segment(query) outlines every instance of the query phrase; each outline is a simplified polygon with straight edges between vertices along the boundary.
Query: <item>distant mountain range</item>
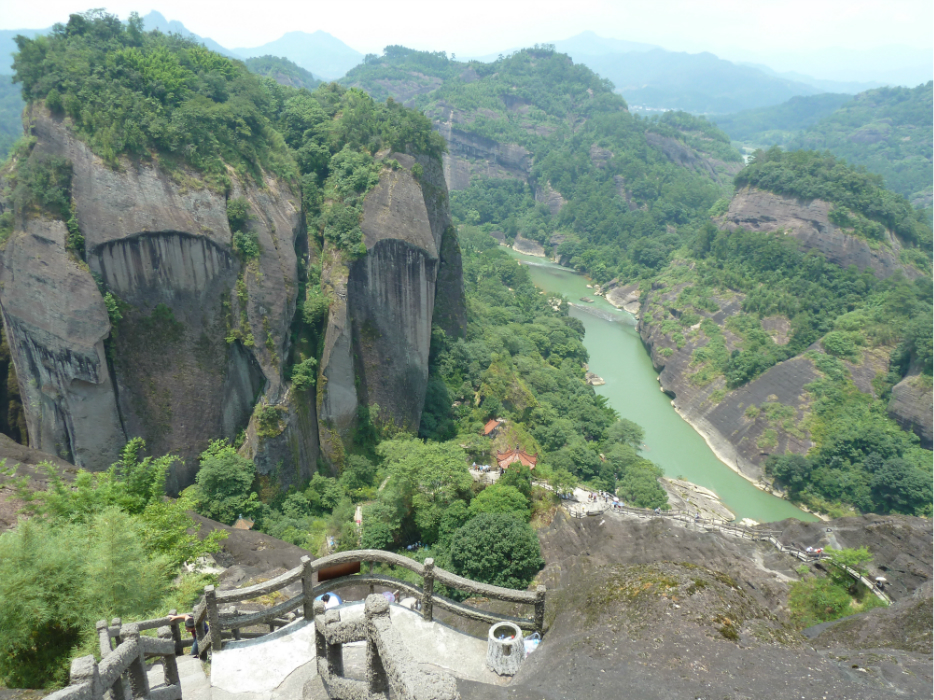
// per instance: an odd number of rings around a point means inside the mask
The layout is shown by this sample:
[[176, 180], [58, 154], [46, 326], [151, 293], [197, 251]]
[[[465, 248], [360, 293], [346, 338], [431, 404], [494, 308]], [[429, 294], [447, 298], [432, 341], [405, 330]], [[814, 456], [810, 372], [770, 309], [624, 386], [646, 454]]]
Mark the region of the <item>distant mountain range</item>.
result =
[[352, 68], [363, 61], [364, 55], [328, 33], [320, 30], [311, 33], [299, 31], [288, 32], [279, 39], [255, 48], [236, 48], [234, 52], [239, 58], [250, 58], [267, 55], [280, 56], [287, 58], [299, 66], [326, 80], [334, 80], [343, 76]]
[[[851, 61], [879, 68], [871, 72], [873, 80], [866, 82], [816, 79], [798, 71], [779, 72], [760, 63], [729, 61], [709, 53], [689, 53], [669, 51], [652, 44], [602, 37], [591, 30], [554, 42], [555, 48], [610, 80], [635, 112], [651, 113], [675, 109], [699, 114], [718, 115], [781, 104], [796, 96], [807, 96], [830, 92], [852, 94], [881, 86], [880, 76], [895, 76], [899, 65], [922, 61], [917, 51], [907, 49], [888, 59], [873, 50], [863, 52], [876, 58], [868, 64], [861, 52], [846, 52]], [[229, 57], [244, 59], [266, 56], [283, 57], [324, 80], [336, 80], [363, 61], [364, 55], [321, 29], [311, 33], [299, 31], [288, 32], [278, 39], [258, 47], [227, 49], [212, 39], [194, 34], [178, 21], [168, 21], [160, 12], [152, 11], [143, 18], [146, 29], [177, 33], [203, 43], [207, 47]], [[16, 48], [12, 38], [20, 32], [30, 37], [49, 32], [49, 28], [40, 30], [0, 30], [0, 56], [11, 54]], [[930, 73], [930, 68], [919, 64], [910, 75]], [[820, 54], [825, 60], [840, 62], [838, 54]], [[12, 67], [7, 68], [0, 59], [0, 73], [12, 73]], [[496, 60], [496, 54], [476, 59], [486, 61]]]
[[[693, 54], [666, 50], [657, 45], [604, 38], [592, 31], [587, 31], [566, 39], [552, 42], [557, 50], [571, 56], [574, 61], [585, 65], [612, 82], [635, 112], [654, 113], [669, 110], [681, 110], [702, 114], [722, 114], [779, 104], [795, 96], [832, 92], [853, 94], [880, 86], [880, 82], [855, 82], [822, 80], [796, 72], [780, 73], [764, 65], [728, 61], [707, 52]], [[476, 60], [487, 62], [496, 59], [499, 54], [480, 57]]]

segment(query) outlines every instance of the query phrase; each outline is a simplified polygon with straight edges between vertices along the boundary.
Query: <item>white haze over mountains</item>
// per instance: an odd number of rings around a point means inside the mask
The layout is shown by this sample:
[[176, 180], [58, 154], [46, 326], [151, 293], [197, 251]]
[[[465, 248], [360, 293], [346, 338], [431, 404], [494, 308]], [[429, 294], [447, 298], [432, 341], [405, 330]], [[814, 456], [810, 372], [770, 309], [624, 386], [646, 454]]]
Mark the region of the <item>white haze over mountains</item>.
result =
[[[601, 0], [578, 0], [572, 13], [565, 4], [544, 0], [534, 3], [515, 2], [485, 16], [487, 32], [474, 37], [478, 9], [492, 0], [476, 0], [469, 13], [452, 16], [437, 5], [405, 0], [392, 6], [360, 0], [341, 4], [343, 16], [333, 8], [315, 7], [316, 16], [309, 15], [307, 6], [269, 0], [260, 7], [228, 1], [222, 12], [212, 11], [211, 22], [205, 22], [203, 5], [166, 0], [159, 5], [178, 13], [170, 20], [157, 10], [144, 15], [146, 28], [186, 35], [225, 55], [243, 59], [267, 54], [286, 57], [324, 80], [336, 80], [363, 60], [363, 51], [381, 53], [382, 45], [399, 44], [422, 50], [441, 50], [473, 45], [481, 51], [457, 53], [457, 59], [494, 60], [499, 55], [539, 42], [512, 43], [503, 37], [539, 34], [541, 43], [550, 43], [611, 81], [634, 107], [650, 110], [674, 108], [704, 114], [719, 114], [783, 102], [793, 96], [831, 92], [852, 94], [883, 85], [913, 86], [934, 78], [934, 63], [930, 49], [900, 44], [862, 48], [826, 48], [827, 44], [801, 39], [816, 34], [843, 41], [840, 28], [864, 31], [872, 2], [821, 0], [810, 14], [802, 16], [783, 42], [775, 42], [775, 31], [788, 23], [787, 13], [803, 0], [759, 0], [753, 5], [743, 0], [710, 0], [704, 3], [661, 0], [637, 11], [621, 11], [618, 3]], [[909, 0], [880, 0], [875, 35], [879, 40], [893, 36], [893, 28], [917, 40], [924, 35], [930, 44], [930, 22], [926, 34], [917, 33], [917, 23], [932, 15], [931, 3]], [[83, 9], [66, 0], [48, 0], [31, 9], [12, 0], [0, 0], [0, 27], [28, 16], [66, 22], [68, 13]], [[551, 27], [579, 28], [583, 21], [592, 21], [605, 34], [617, 29], [624, 38], [610, 38], [586, 29], [564, 39], [555, 40]], [[738, 28], [774, 19], [756, 38], [722, 33], [717, 17]], [[269, 36], [277, 27], [289, 30], [258, 46], [231, 48], [227, 36]], [[12, 39], [18, 32], [31, 36], [50, 31], [0, 28], [0, 58], [16, 50]], [[715, 25], [685, 35], [683, 25], [696, 15], [701, 5]], [[333, 31], [362, 44], [354, 48], [321, 28], [309, 33], [298, 27], [323, 26], [326, 22]], [[415, 39], [411, 26], [398, 26], [399, 12], [408, 9], [412, 24], [426, 28]], [[124, 18], [135, 4], [120, 0], [107, 8]], [[517, 6], [527, 8], [525, 26], [518, 26]], [[493, 54], [482, 51], [497, 39], [504, 47]], [[0, 59], [0, 73], [13, 73], [9, 62]], [[193, 33], [192, 27], [210, 27], [210, 35]], [[372, 26], [374, 15], [385, 20], [377, 32]], [[464, 28], [452, 38], [451, 22]], [[236, 32], [231, 32], [230, 20], [240, 17]], [[256, 27], [255, 33], [244, 32], [243, 24]], [[831, 5], [841, 7], [836, 14], [830, 12]], [[668, 28], [659, 33], [659, 21]], [[565, 22], [555, 25], [564, 12]], [[823, 20], [825, 27], [810, 26]]]

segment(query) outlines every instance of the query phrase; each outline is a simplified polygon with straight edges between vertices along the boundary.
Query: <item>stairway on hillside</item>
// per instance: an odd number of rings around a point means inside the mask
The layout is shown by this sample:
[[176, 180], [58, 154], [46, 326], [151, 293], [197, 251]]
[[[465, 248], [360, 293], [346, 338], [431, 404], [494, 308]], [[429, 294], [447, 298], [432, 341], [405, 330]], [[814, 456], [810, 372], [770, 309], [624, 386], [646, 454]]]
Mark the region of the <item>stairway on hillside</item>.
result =
[[[212, 689], [209, 681], [204, 672], [202, 664], [198, 659], [187, 653], [176, 658], [182, 691], [183, 700], [213, 700]], [[150, 688], [154, 689], [164, 685], [164, 670], [161, 663], [155, 663], [148, 672]]]

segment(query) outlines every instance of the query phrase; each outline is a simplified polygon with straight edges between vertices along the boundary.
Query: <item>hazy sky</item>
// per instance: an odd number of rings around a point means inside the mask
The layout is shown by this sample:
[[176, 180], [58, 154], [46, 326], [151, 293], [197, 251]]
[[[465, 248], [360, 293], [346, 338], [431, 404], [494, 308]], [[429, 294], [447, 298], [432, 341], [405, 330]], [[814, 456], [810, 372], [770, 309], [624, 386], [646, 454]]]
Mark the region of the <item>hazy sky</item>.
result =
[[[426, 50], [444, 50], [464, 56], [488, 54], [537, 43], [566, 38], [590, 28], [602, 36], [657, 44], [670, 50], [754, 53], [769, 56], [786, 52], [805, 53], [818, 47], [871, 48], [897, 44], [931, 50], [934, 21], [934, 4], [929, 0], [606, 0], [471, 0], [462, 3], [439, 0], [344, 0], [289, 2], [284, 0], [203, 2], [197, 0], [129, 1], [107, 2], [106, 9], [124, 18], [134, 10], [144, 15], [154, 8], [170, 20], [179, 20], [194, 33], [212, 38], [228, 48], [259, 46], [291, 30], [327, 31], [359, 51], [379, 53], [389, 42]], [[67, 19], [68, 14], [97, 6], [82, 0], [0, 0], [0, 29], [42, 28]]]

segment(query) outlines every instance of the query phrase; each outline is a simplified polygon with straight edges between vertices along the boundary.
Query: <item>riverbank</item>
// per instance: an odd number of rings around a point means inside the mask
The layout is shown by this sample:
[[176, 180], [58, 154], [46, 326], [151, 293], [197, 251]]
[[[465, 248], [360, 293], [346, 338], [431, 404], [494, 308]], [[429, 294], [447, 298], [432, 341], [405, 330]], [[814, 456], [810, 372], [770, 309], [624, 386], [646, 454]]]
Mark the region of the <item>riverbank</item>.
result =
[[[735, 451], [730, 443], [726, 442], [727, 448], [723, 446], [724, 441], [718, 432], [706, 430], [700, 425], [700, 421], [695, 421], [683, 412], [672, 402], [675, 412], [702, 437], [713, 454], [725, 465], [760, 491], [767, 493], [788, 502], [783, 492], [776, 490], [768, 483], [754, 479], [741, 470], [735, 458]], [[823, 521], [832, 520], [829, 515], [811, 511], [806, 506], [794, 504], [799, 509], [816, 517]]]
[[572, 304], [571, 314], [585, 325], [584, 343], [590, 355], [589, 369], [603, 379], [605, 384], [594, 388], [621, 416], [640, 424], [646, 432], [644, 456], [659, 465], [667, 477], [693, 483], [716, 494], [720, 502], [740, 520], [747, 518], [761, 522], [772, 522], [791, 517], [809, 521], [817, 518], [768, 492], [741, 475], [721, 459], [705, 436], [671, 407], [671, 399], [660, 391], [655, 370], [638, 331], [634, 316], [620, 309], [587, 287], [589, 280], [573, 271], [541, 258], [528, 256], [510, 250], [510, 255], [528, 266], [534, 282], [543, 290], [573, 300], [583, 295], [593, 295], [594, 304]]

